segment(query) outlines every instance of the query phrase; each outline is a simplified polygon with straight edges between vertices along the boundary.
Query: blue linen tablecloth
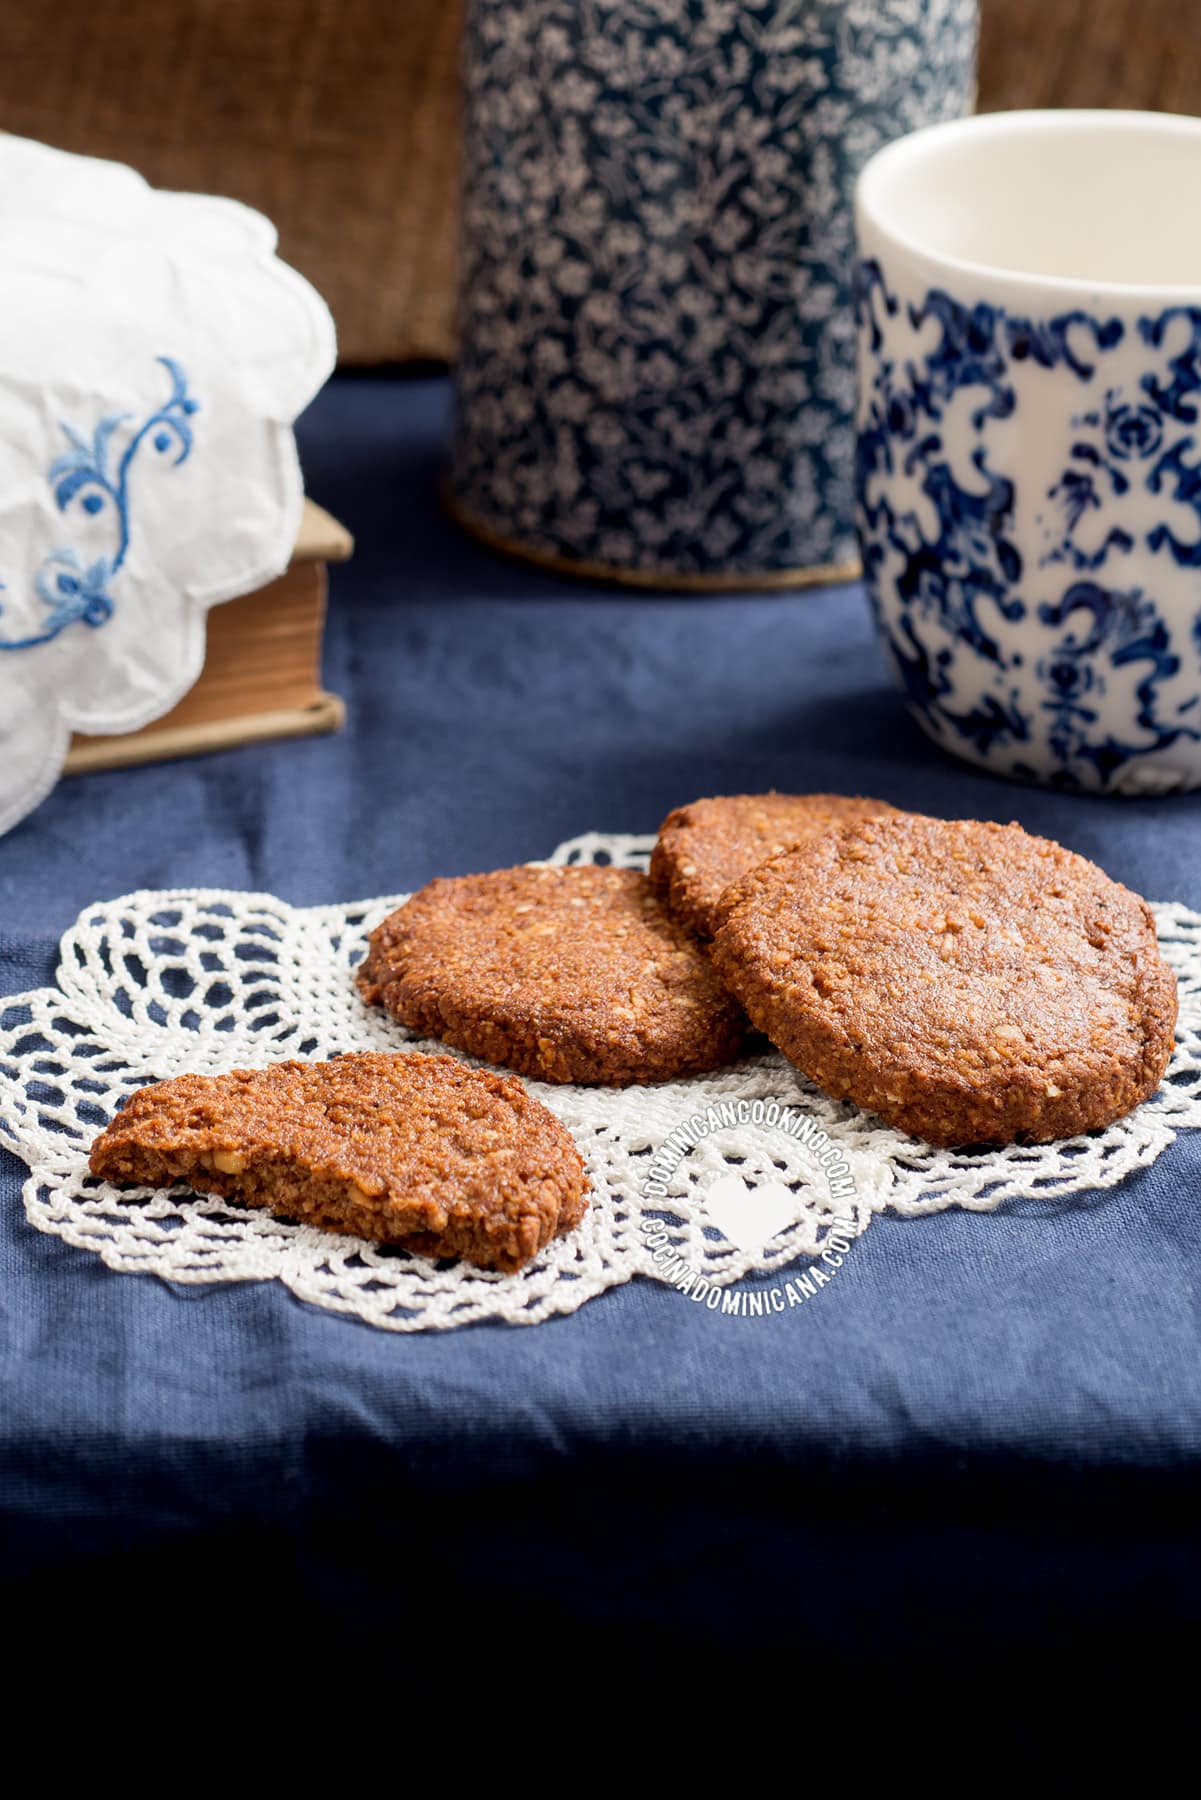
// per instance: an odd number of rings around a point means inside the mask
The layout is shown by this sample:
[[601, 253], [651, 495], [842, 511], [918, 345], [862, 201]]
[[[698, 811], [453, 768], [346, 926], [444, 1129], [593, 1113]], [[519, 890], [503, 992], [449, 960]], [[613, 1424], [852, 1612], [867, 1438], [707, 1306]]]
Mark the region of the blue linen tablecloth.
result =
[[[174, 1669], [210, 1623], [259, 1675], [310, 1643], [405, 1674], [407, 1695], [437, 1694], [448, 1670], [527, 1642], [571, 1645], [571, 1671], [707, 1671], [707, 1679], [753, 1678], [755, 1696], [852, 1679], [876, 1693], [953, 1693], [1020, 1666], [1026, 1699], [1065, 1656], [1116, 1673], [1187, 1640], [1201, 1601], [1200, 1137], [1184, 1137], [1140, 1176], [1088, 1202], [877, 1223], [818, 1302], [773, 1319], [720, 1320], [640, 1280], [545, 1325], [397, 1338], [302, 1305], [275, 1283], [184, 1290], [124, 1274], [29, 1228], [18, 1200], [23, 1168], [0, 1153], [0, 1506], [8, 1613], [30, 1644], [58, 1642], [66, 1606], [77, 1654], [149, 1631]], [[337, 379], [300, 425], [307, 487], [357, 534], [355, 559], [333, 575], [326, 676], [349, 706], [342, 735], [67, 781], [0, 845], [0, 979], [9, 993], [52, 980], [58, 936], [87, 902], [142, 886], [245, 886], [309, 904], [410, 889], [430, 878], [530, 859], [584, 829], [651, 832], [671, 806], [704, 793], [784, 788], [876, 793], [906, 808], [1008, 819], [1056, 837], [1151, 897], [1201, 905], [1201, 797], [1108, 802], [1011, 787], [946, 760], [911, 727], [888, 681], [859, 588], [738, 598], [665, 597], [580, 586], [495, 557], [457, 533], [436, 502], [449, 399], [443, 380]], [[672, 1681], [641, 1689], [666, 1729]]]

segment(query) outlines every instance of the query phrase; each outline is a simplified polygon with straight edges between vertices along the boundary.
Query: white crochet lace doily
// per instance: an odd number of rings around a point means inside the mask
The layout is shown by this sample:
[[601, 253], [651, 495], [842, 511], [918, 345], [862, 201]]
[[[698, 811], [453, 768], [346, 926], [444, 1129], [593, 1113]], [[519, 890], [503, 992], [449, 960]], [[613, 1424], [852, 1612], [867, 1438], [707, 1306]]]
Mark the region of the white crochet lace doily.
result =
[[[777, 1054], [754, 1055], [714, 1075], [626, 1090], [528, 1085], [570, 1128], [588, 1165], [594, 1192], [583, 1224], [512, 1277], [383, 1249], [180, 1190], [118, 1190], [88, 1175], [89, 1143], [133, 1088], [186, 1071], [215, 1072], [290, 1057], [323, 1058], [345, 1050], [434, 1050], [361, 1001], [351, 977], [370, 929], [401, 897], [299, 910], [266, 895], [204, 890], [141, 892], [87, 909], [63, 938], [57, 985], [0, 1002], [0, 1139], [30, 1166], [23, 1202], [34, 1227], [101, 1256], [110, 1268], [186, 1283], [278, 1278], [300, 1299], [398, 1332], [433, 1329], [491, 1320], [528, 1324], [573, 1311], [589, 1298], [639, 1274], [680, 1286], [683, 1268], [722, 1292], [744, 1277], [820, 1257], [832, 1233], [859, 1235], [883, 1209], [911, 1217], [955, 1206], [986, 1211], [1021, 1196], [1054, 1203], [1112, 1185], [1161, 1154], [1181, 1128], [1201, 1126], [1201, 915], [1173, 903], [1155, 908], [1163, 950], [1179, 976], [1180, 1020], [1176, 1053], [1159, 1093], [1106, 1132], [1056, 1143], [974, 1153], [932, 1149], [822, 1096]], [[760, 1100], [814, 1119], [851, 1166], [855, 1195], [834, 1201], [812, 1150], [772, 1124], [729, 1124], [729, 1103]], [[740, 1247], [721, 1231], [713, 1186], [733, 1179], [764, 1201], [767, 1241]], [[561, 846], [551, 860], [645, 866], [651, 838], [589, 834]], [[727, 1121], [681, 1155], [664, 1183], [655, 1151], [693, 1117], [719, 1122], [724, 1101]]]

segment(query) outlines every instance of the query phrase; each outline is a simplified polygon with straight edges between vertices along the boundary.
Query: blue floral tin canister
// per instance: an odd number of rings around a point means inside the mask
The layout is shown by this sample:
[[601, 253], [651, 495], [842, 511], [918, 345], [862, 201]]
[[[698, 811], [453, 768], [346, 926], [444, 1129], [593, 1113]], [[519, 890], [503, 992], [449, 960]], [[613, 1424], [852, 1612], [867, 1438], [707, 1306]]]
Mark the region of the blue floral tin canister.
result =
[[854, 368], [852, 187], [861, 164], [892, 137], [964, 113], [973, 98], [977, 0], [468, 0], [463, 261], [449, 504], [478, 536], [541, 561], [637, 583], [694, 587], [788, 586], [853, 571]]

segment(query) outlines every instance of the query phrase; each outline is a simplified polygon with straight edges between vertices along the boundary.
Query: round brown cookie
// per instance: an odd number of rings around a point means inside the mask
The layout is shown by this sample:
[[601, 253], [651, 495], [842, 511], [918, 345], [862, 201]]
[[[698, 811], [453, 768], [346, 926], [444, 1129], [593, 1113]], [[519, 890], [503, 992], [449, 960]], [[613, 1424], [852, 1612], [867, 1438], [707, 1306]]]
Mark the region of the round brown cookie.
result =
[[650, 879], [675, 916], [705, 937], [711, 937], [720, 923], [718, 904], [724, 890], [758, 864], [836, 827], [863, 818], [892, 815], [896, 810], [884, 802], [862, 797], [822, 794], [794, 795], [771, 792], [765, 794], [721, 796], [699, 800], [669, 813], [660, 830], [650, 863]]
[[915, 1136], [943, 1145], [1045, 1140], [1106, 1126], [1156, 1090], [1171, 1053], [1176, 1012], [1175, 979], [1157, 948], [1154, 920], [1146, 903], [1086, 860], [1017, 826], [903, 816], [852, 825], [765, 864], [745, 876], [728, 895], [713, 952], [716, 966], [758, 1027], [827, 1094], [854, 1101]]
[[164, 1186], [181, 1183], [268, 1209], [290, 1219], [435, 1256], [461, 1257], [482, 1267], [516, 1271], [550, 1240], [577, 1226], [586, 1208], [588, 1182], [578, 1150], [560, 1122], [515, 1079], [472, 1069], [450, 1056], [356, 1054], [321, 1063], [290, 1062], [217, 1076], [185, 1075], [135, 1092], [91, 1148], [90, 1171], [115, 1183]]
[[615, 1084], [644, 1083], [711, 1069], [732, 1059], [740, 1047], [746, 1023], [694, 937], [669, 915], [639, 871], [579, 864], [565, 867], [528, 866], [431, 882], [375, 929], [357, 979], [366, 1001], [381, 1004], [408, 1028], [547, 1081]]

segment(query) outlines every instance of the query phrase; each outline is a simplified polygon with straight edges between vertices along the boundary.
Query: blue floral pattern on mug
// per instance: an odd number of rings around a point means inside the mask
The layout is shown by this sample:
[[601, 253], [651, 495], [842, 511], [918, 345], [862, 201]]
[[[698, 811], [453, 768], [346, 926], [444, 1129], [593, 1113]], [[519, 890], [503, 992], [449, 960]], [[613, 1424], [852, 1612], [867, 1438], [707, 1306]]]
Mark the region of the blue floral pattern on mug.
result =
[[[878, 261], [868, 258], [857, 273], [857, 298], [863, 369], [858, 464], [861, 544], [867, 583], [883, 638], [911, 709], [930, 735], [956, 753], [1002, 774], [1078, 789], [1153, 793], [1198, 784], [1201, 755], [1201, 308], [1182, 306], [1129, 319], [1077, 309], [1044, 318], [1016, 316], [997, 304], [968, 304], [938, 289], [908, 300], [893, 292]], [[1010, 453], [1035, 388], [1051, 372], [1067, 388], [1063, 429], [1023, 433], [1020, 467]]]
[[973, 95], [977, 0], [558, 0], [471, 0], [468, 25], [464, 245], [451, 494], [469, 521], [536, 554], [651, 576], [734, 576], [807, 569], [853, 561], [854, 369], [851, 190], [858, 168], [880, 145], [915, 126], [961, 114]]

